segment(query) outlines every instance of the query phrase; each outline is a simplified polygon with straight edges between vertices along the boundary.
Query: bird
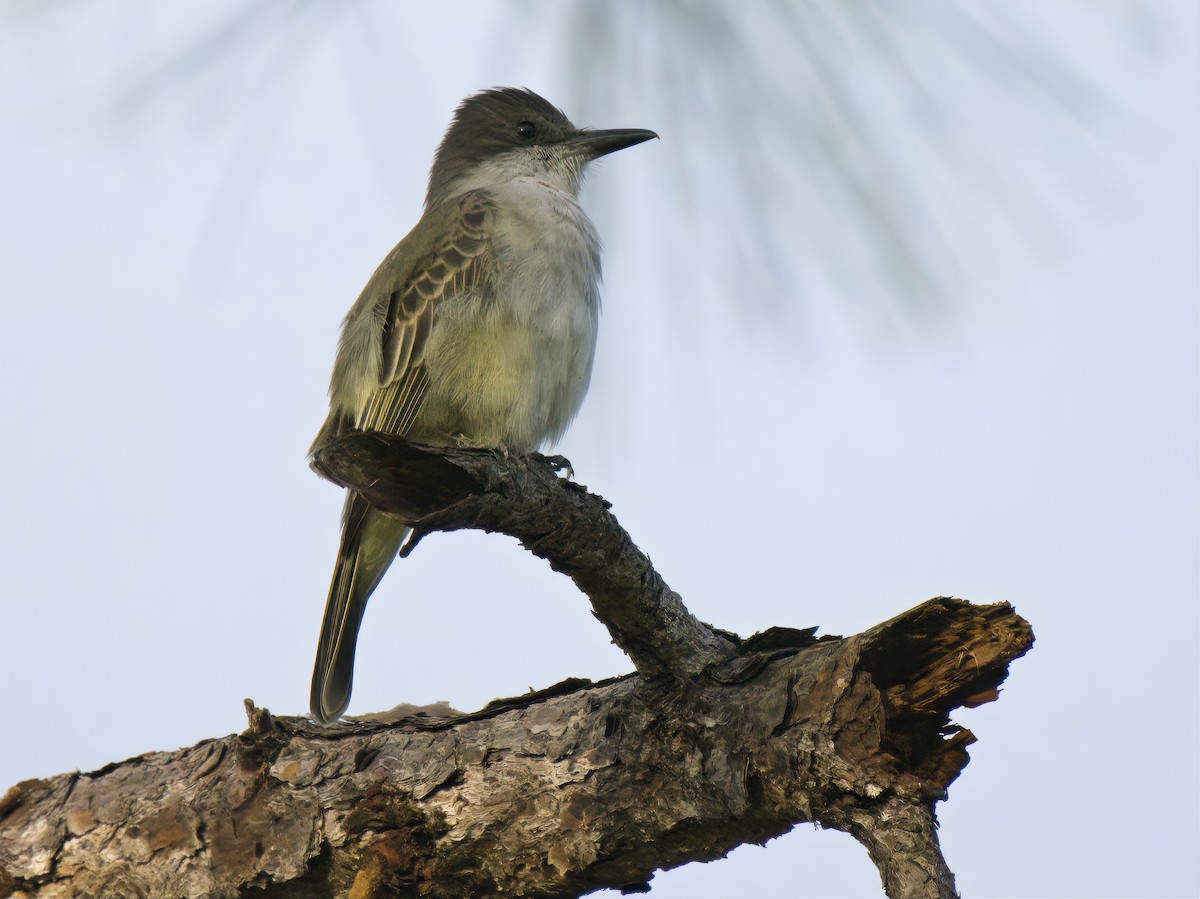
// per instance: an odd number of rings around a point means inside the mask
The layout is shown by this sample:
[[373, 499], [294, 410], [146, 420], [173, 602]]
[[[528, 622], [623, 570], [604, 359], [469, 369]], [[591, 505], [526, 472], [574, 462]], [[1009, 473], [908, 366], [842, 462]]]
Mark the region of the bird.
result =
[[[343, 321], [330, 384], [330, 410], [309, 454], [352, 431], [380, 431], [423, 444], [500, 448], [520, 455], [558, 441], [580, 408], [590, 381], [598, 329], [601, 269], [599, 237], [578, 199], [585, 170], [594, 159], [659, 137], [646, 129], [581, 130], [545, 98], [525, 88], [493, 88], [462, 100], [434, 155], [421, 219], [381, 262]], [[356, 642], [366, 605], [411, 530], [404, 518], [377, 510], [354, 491], [346, 491], [338, 553], [320, 631], [310, 695], [311, 714], [323, 725], [341, 718], [350, 703]]]

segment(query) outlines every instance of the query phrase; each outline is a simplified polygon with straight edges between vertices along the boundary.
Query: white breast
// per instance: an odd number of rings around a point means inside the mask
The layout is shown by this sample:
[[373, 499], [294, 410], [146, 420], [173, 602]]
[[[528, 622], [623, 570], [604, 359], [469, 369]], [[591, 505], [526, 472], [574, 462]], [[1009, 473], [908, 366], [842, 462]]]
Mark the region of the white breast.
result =
[[496, 268], [491, 296], [469, 304], [456, 304], [458, 313], [438, 320], [426, 356], [430, 380], [428, 404], [461, 420], [452, 426], [478, 445], [504, 444], [516, 450], [533, 449], [558, 440], [578, 411], [590, 380], [598, 324], [600, 265], [598, 236], [573, 196], [544, 181], [525, 177], [491, 189], [495, 205]]

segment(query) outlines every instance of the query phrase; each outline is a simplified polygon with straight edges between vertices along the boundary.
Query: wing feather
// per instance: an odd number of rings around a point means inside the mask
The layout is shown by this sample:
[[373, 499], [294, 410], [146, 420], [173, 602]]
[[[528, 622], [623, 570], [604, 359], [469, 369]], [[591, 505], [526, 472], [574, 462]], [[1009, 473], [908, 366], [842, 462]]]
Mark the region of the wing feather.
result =
[[398, 286], [379, 307], [384, 317], [382, 333], [382, 361], [379, 386], [370, 397], [357, 424], [360, 429], [385, 431], [403, 436], [412, 427], [428, 389], [428, 381], [424, 365], [424, 350], [440, 305], [484, 286], [494, 261], [492, 234], [494, 207], [488, 192], [480, 190], [468, 193], [459, 201], [443, 237], [435, 243], [431, 252], [408, 273], [406, 281]]

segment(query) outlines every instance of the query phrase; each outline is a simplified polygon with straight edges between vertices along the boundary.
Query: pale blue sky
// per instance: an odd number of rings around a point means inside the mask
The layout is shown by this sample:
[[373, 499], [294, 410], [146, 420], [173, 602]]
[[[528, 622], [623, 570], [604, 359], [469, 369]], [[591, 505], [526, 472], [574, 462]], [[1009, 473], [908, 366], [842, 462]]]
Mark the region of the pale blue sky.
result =
[[[664, 138], [607, 160], [588, 185], [606, 246], [605, 309], [592, 394], [561, 447], [699, 617], [742, 634], [779, 624], [850, 634], [938, 594], [1012, 603], [1032, 622], [1039, 642], [1014, 668], [999, 702], [956, 716], [980, 738], [939, 814], [947, 857], [965, 896], [1196, 896], [1198, 877], [1198, 370], [1197, 11], [1191, 2], [1159, 2], [1163, 40], [1149, 50], [1066, 38], [1082, 7], [1065, 3], [1038, 28], [1070, 50], [1114, 104], [1072, 144], [1000, 107], [990, 119], [1002, 155], [1062, 158], [1032, 167], [1010, 186], [1013, 237], [1003, 252], [970, 254], [948, 318], [887, 331], [838, 312], [847, 301], [830, 278], [804, 279], [805, 312], [765, 328], [741, 327], [748, 305], [715, 274], [739, 267], [716, 243], [690, 243], [729, 216], [728, 161], [707, 141], [660, 124], [623, 65], [595, 72], [614, 86], [608, 108], [572, 109], [576, 86], [538, 38], [514, 42], [480, 6], [447, 5], [415, 24], [374, 3], [370, 49], [352, 17], [282, 39], [267, 29], [259, 52], [198, 77], [175, 71], [160, 89], [138, 94], [140, 60], [161, 57], [213, 14], [214, 4], [63, 3], [51, 14], [0, 17], [0, 272], [0, 382], [7, 421], [0, 545], [0, 669], [14, 698], [0, 744], [0, 786], [244, 729], [243, 696], [280, 714], [302, 714], [336, 539], [341, 493], [309, 472], [304, 454], [322, 418], [338, 323], [373, 267], [418, 217], [428, 162], [455, 103], [476, 88], [528, 84], [584, 125], [656, 128]], [[351, 712], [445, 699], [462, 709], [572, 676], [600, 678], [630, 669], [573, 586], [505, 537], [463, 534], [432, 537], [390, 573], [367, 612]], [[877, 873], [852, 838], [803, 826], [775, 843], [655, 878], [654, 897], [881, 896]], [[420, 34], [453, 21], [468, 52], [448, 73]], [[971, 196], [961, 227], [988, 233], [1000, 213]], [[670, 181], [684, 158], [701, 185], [685, 204]], [[912, 157], [913, 182], [936, 183], [938, 158]], [[788, 305], [801, 287], [758, 280]], [[759, 467], [751, 483], [737, 472], [749, 456]], [[705, 117], [714, 130], [738, 118]]]

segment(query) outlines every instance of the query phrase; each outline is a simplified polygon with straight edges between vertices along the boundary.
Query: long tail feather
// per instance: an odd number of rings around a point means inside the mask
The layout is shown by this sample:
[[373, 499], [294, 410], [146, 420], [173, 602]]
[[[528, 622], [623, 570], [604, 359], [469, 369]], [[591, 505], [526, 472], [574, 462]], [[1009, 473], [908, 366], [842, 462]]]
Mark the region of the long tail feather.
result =
[[341, 542], [323, 620], [314, 669], [310, 699], [311, 711], [318, 720], [326, 724], [337, 720], [349, 704], [352, 687], [354, 658], [359, 627], [369, 598], [395, 557], [409, 529], [403, 521], [375, 509], [355, 493], [349, 491], [344, 511]]

